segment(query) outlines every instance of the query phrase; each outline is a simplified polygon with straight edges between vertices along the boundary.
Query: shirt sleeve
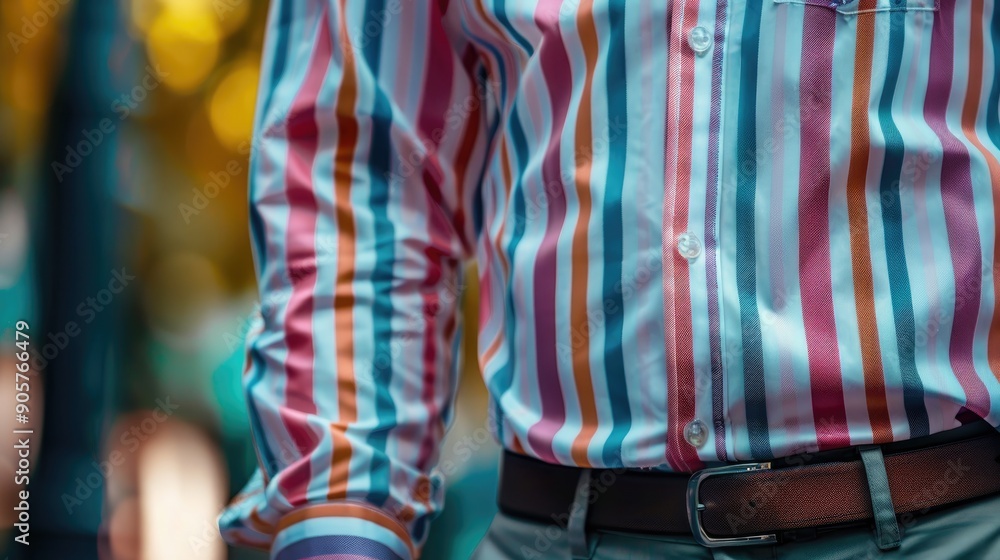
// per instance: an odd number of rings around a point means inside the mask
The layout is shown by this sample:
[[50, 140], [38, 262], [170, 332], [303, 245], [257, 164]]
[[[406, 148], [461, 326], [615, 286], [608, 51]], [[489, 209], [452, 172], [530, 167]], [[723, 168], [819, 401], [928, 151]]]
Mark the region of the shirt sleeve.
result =
[[463, 262], [473, 255], [479, 228], [479, 188], [496, 113], [483, 60], [461, 32], [460, 7], [436, 0], [274, 0], [270, 8], [251, 158], [250, 224], [260, 296], [260, 318], [248, 335], [244, 385], [260, 470], [219, 519], [227, 542], [270, 549], [273, 558], [284, 560], [343, 554], [350, 558], [415, 559], [442, 501], [443, 485], [434, 471], [439, 443], [450, 421], [456, 381]]

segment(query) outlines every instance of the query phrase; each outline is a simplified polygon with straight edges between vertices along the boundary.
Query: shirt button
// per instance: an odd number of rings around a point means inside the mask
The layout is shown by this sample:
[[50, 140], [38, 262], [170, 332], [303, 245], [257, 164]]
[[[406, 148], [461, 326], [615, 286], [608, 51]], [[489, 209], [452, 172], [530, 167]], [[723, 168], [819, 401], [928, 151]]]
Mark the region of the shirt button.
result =
[[677, 249], [680, 255], [686, 259], [691, 260], [695, 259], [700, 256], [702, 249], [702, 245], [700, 240], [693, 232], [684, 232], [678, 236], [677, 243]]
[[688, 423], [684, 429], [684, 439], [692, 446], [699, 449], [705, 445], [708, 437], [708, 432], [706, 424], [703, 421], [696, 419]]
[[689, 45], [696, 54], [701, 55], [708, 51], [711, 47], [713, 42], [712, 37], [707, 29], [701, 26], [697, 26], [692, 29], [688, 36], [688, 41]]

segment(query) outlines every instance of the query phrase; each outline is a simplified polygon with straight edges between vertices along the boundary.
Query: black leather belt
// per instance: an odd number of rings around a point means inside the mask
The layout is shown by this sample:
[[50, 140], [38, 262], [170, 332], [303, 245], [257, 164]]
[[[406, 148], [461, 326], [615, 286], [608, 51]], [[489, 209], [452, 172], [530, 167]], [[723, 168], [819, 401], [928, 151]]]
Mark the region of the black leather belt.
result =
[[[856, 447], [796, 455], [761, 463], [747, 463], [703, 469], [691, 475], [632, 469], [593, 469], [590, 474], [590, 494], [586, 525], [587, 531], [617, 531], [654, 534], [689, 534], [707, 547], [765, 543], [797, 538], [818, 530], [867, 523], [873, 516], [865, 471]], [[882, 445], [882, 450], [894, 508], [902, 518], [1000, 492], [1000, 433], [984, 422], [977, 422], [927, 437]], [[507, 451], [503, 457], [499, 490], [499, 509], [506, 514], [546, 523], [566, 524], [581, 474], [581, 468], [551, 464]]]

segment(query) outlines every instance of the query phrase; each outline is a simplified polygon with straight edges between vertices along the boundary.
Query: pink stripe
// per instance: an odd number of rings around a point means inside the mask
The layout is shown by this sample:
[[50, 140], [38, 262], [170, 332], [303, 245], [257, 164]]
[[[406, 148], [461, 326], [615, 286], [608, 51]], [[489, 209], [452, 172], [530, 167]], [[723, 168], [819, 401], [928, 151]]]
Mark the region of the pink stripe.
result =
[[668, 83], [668, 120], [676, 117], [677, 127], [667, 125], [668, 132], [666, 157], [670, 163], [668, 167], [663, 224], [663, 246], [665, 267], [664, 272], [664, 307], [665, 323], [669, 325], [666, 340], [669, 355], [673, 355], [673, 367], [668, 368], [668, 433], [667, 460], [674, 469], [688, 472], [700, 469], [702, 464], [696, 449], [687, 443], [683, 436], [684, 428], [696, 415], [697, 388], [694, 377], [693, 342], [689, 263], [674, 250], [677, 235], [687, 229], [691, 185], [692, 115], [694, 104], [694, 53], [686, 44], [685, 39], [698, 22], [698, 0], [688, 0], [681, 8], [682, 12], [674, 15], [674, 25], [671, 34], [675, 39], [675, 44], [671, 51], [670, 70], [679, 68], [679, 72], [667, 72], [676, 79]]
[[[293, 440], [297, 454], [307, 455], [321, 439], [310, 427], [308, 416], [317, 412], [313, 395], [314, 374], [313, 319], [314, 308], [313, 295], [316, 279], [315, 233], [317, 217], [317, 205], [312, 178], [312, 170], [318, 146], [318, 128], [315, 111], [317, 97], [331, 60], [331, 39], [327, 25], [321, 25], [307, 75], [292, 104], [287, 125], [288, 149], [285, 182], [289, 210], [286, 264], [293, 289], [286, 311], [285, 336], [288, 351], [285, 364], [286, 382], [285, 406], [280, 408], [280, 414], [287, 430]], [[308, 460], [286, 470], [282, 474], [281, 486], [286, 497], [294, 503], [299, 493], [304, 493], [310, 477]]]
[[[566, 414], [563, 390], [559, 376], [559, 367], [556, 349], [556, 292], [558, 253], [558, 239], [563, 227], [566, 211], [566, 195], [563, 191], [560, 169], [561, 132], [564, 128], [572, 88], [566, 86], [574, 81], [570, 71], [570, 64], [559, 29], [559, 19], [548, 22], [553, 27], [537, 52], [548, 89], [551, 105], [551, 130], [542, 165], [543, 192], [547, 202], [547, 217], [546, 230], [537, 252], [533, 277], [536, 345], [537, 373], [542, 412], [540, 420], [529, 428], [527, 435], [528, 444], [540, 459], [557, 462], [553, 451], [554, 435], [565, 423]], [[561, 1], [545, 0], [538, 3], [536, 17], [540, 27], [544, 26], [541, 14], [559, 13]]]
[[833, 305], [829, 222], [830, 164], [830, 112], [826, 107], [831, 105], [832, 65], [837, 13], [832, 10], [816, 10], [815, 14], [805, 19], [804, 36], [800, 76], [801, 150], [799, 212], [799, 266], [801, 301], [810, 303], [802, 307], [806, 335], [814, 420], [818, 444], [821, 449], [843, 447], [850, 445], [843, 391], [843, 383]]
[[428, 78], [425, 82], [418, 120], [418, 130], [422, 141], [429, 151], [422, 163], [422, 180], [427, 193], [429, 228], [428, 233], [431, 246], [436, 253], [447, 253], [452, 250], [455, 231], [448, 211], [449, 205], [443, 194], [442, 185], [445, 180], [438, 151], [443, 132], [447, 130], [445, 118], [449, 111], [453, 88], [454, 62], [444, 31], [437, 24], [429, 31], [431, 34], [428, 58], [434, 61], [435, 68], [428, 68], [427, 72], [433, 72], [433, 79]]
[[437, 288], [442, 279], [442, 260], [452, 248], [452, 240], [455, 233], [447, 208], [449, 207], [441, 188], [444, 177], [438, 152], [446, 127], [445, 116], [453, 96], [454, 57], [441, 23], [437, 4], [433, 4], [429, 20], [427, 61], [433, 61], [433, 67], [425, 67], [425, 79], [418, 121], [418, 129], [422, 142], [429, 152], [425, 160], [421, 178], [426, 191], [429, 222], [428, 235], [431, 244], [424, 250], [427, 270], [421, 289], [423, 304], [422, 315], [424, 320], [423, 331], [422, 369], [423, 373], [421, 399], [427, 411], [427, 424], [416, 465], [420, 468], [427, 468], [442, 430], [439, 417], [440, 407], [435, 396], [439, 391], [437, 384], [438, 367], [439, 309], [440, 303]]
[[949, 355], [955, 376], [965, 391], [967, 408], [982, 418], [988, 417], [990, 400], [989, 392], [974, 366], [973, 347], [982, 296], [983, 266], [982, 250], [978, 230], [968, 226], [976, 223], [975, 209], [969, 201], [974, 201], [971, 172], [971, 157], [965, 145], [956, 137], [945, 118], [954, 74], [954, 47], [955, 33], [954, 10], [940, 10], [935, 17], [930, 52], [930, 69], [924, 108], [924, 119], [940, 140], [943, 151], [942, 169], [940, 178], [942, 203], [945, 216], [945, 227], [950, 248], [956, 299], [952, 321]]

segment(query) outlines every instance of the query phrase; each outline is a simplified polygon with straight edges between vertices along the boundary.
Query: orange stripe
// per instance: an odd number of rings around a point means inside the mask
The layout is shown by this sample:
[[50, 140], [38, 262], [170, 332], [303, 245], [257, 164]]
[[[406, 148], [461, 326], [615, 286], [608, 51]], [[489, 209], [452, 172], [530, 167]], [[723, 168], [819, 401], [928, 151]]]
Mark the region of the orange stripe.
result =
[[[510, 198], [512, 186], [512, 175], [511, 166], [508, 148], [504, 138], [499, 139], [501, 150], [501, 169], [503, 180], [503, 186], [505, 190], [505, 198], [508, 214], [510, 210]], [[504, 269], [505, 277], [509, 272], [510, 265], [507, 260], [506, 253], [501, 245], [501, 242], [507, 221], [503, 219], [499, 231], [495, 241], [495, 247]]]
[[[969, 81], [962, 113], [962, 129], [966, 136], [987, 161], [993, 193], [993, 205], [995, 221], [1000, 223], [1000, 163], [980, 140], [976, 131], [977, 117], [980, 107], [982, 82], [983, 54], [983, 13], [984, 9], [982, 0], [973, 0], [970, 14], [971, 27], [969, 73]], [[997, 380], [1000, 381], [1000, 299], [1000, 276], [994, 266], [993, 282], [994, 294], [994, 310], [988, 339], [987, 356], [991, 371]], [[1000, 263], [1000, 237], [995, 237], [993, 263]]]
[[[574, 439], [571, 448], [571, 457], [577, 466], [590, 466], [587, 453], [591, 440], [597, 429], [598, 421], [589, 360], [590, 356], [589, 334], [587, 311], [587, 277], [590, 267], [588, 243], [589, 224], [592, 205], [590, 187], [593, 154], [591, 112], [591, 89], [598, 56], [598, 41], [592, 11], [592, 0], [585, 0], [579, 7], [577, 18], [580, 39], [587, 63], [586, 78], [577, 114], [575, 146], [576, 152], [576, 191], [579, 202], [579, 214], [574, 229], [572, 248], [570, 339], [573, 356], [573, 371], [581, 414], [581, 430]], [[576, 342], [578, 335], [580, 339], [579, 347]]]
[[[483, 4], [483, 0], [476, 0], [475, 7], [478, 14], [478, 22], [486, 25], [495, 36], [500, 47], [505, 46], [509, 47], [505, 50], [510, 54], [516, 54], [522, 52], [518, 49], [509, 46], [511, 43], [499, 25], [495, 20], [495, 16], [488, 14]], [[504, 61], [501, 56], [497, 63], [502, 65]], [[484, 60], [490, 60], [484, 57]]]
[[340, 0], [340, 40], [343, 46], [343, 78], [337, 101], [336, 120], [338, 128], [338, 139], [334, 161], [335, 211], [339, 237], [334, 301], [335, 323], [335, 342], [337, 350], [337, 390], [339, 409], [339, 420], [330, 425], [333, 448], [329, 477], [328, 500], [346, 497], [352, 448], [345, 432], [357, 417], [356, 386], [354, 367], [353, 323], [355, 258], [354, 251], [356, 232], [351, 200], [355, 151], [359, 134], [359, 127], [355, 116], [357, 96], [357, 76], [349, 34], [346, 25], [346, 0]]
[[527, 454], [524, 447], [520, 441], [516, 434], [512, 433], [512, 450], [517, 453], [524, 455], [528, 455]]
[[260, 533], [267, 534], [273, 534], [274, 530], [274, 526], [263, 520], [260, 516], [257, 507], [253, 507], [250, 514], [247, 518], [248, 523], [252, 529]]
[[486, 364], [487, 364], [498, 349], [503, 338], [502, 333], [499, 333], [494, 339], [483, 355], [480, 361], [480, 370], [485, 371]]
[[367, 504], [344, 502], [339, 503], [321, 504], [305, 507], [294, 510], [280, 519], [277, 525], [277, 531], [279, 532], [297, 523], [311, 519], [334, 517], [344, 517], [369, 521], [393, 532], [409, 549], [412, 556], [416, 558], [415, 550], [408, 533], [400, 522], [385, 512]]
[[[852, 102], [851, 151], [847, 188], [847, 196], [850, 230], [853, 275], [867, 407], [875, 444], [892, 441], [892, 433], [886, 396], [874, 296], [866, 191], [870, 144], [869, 114], [871, 69], [873, 62], [875, 16], [857, 17], [857, 48], [855, 57], [854, 86]], [[862, 0], [859, 9], [875, 9], [876, 0]]]

